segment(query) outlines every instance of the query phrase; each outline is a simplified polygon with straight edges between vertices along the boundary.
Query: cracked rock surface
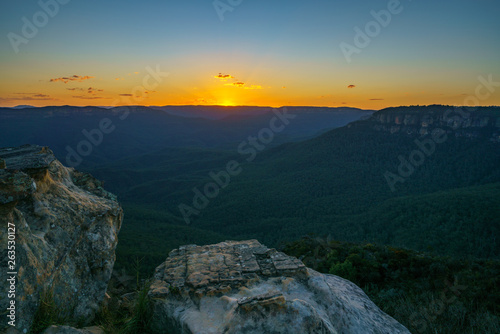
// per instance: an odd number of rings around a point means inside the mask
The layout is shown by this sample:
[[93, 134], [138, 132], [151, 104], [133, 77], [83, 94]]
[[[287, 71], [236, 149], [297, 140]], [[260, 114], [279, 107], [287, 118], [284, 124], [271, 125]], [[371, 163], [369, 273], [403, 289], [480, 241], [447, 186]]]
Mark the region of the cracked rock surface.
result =
[[[115, 249], [118, 241], [117, 236], [121, 225], [123, 212], [114, 195], [105, 191], [100, 182], [89, 175], [63, 166], [54, 156], [52, 150], [40, 146], [26, 145], [21, 147], [0, 149], [0, 223], [1, 227], [0, 240], [2, 261], [0, 267], [0, 287], [2, 291], [8, 291], [7, 272], [16, 272], [16, 329], [22, 333], [28, 332], [43, 295], [48, 296], [52, 295], [57, 307], [68, 320], [90, 322], [104, 297], [115, 260]], [[15, 268], [9, 268], [7, 263], [8, 227], [15, 227]], [[9, 300], [6, 293], [1, 293], [0, 308], [6, 310]], [[0, 332], [7, 326], [6, 321], [2, 321]]]
[[153, 325], [157, 331], [168, 330], [172, 333], [372, 333], [410, 333], [405, 327], [379, 309], [360, 288], [348, 281], [337, 276], [321, 274], [307, 267], [299, 260], [267, 247], [254, 240], [247, 241], [228, 241], [213, 245], [200, 246], [192, 245], [184, 246], [171, 252], [166, 261], [157, 268], [149, 294], [154, 308]]

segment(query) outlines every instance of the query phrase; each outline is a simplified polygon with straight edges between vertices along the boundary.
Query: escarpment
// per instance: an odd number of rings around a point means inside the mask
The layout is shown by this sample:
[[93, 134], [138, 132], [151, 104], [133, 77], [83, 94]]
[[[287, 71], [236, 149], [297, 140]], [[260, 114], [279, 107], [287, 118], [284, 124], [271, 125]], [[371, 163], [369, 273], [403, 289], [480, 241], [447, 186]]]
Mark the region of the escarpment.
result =
[[[399, 133], [412, 136], [423, 136], [431, 134], [437, 130], [450, 134], [454, 137], [467, 139], [484, 138], [495, 143], [500, 143], [500, 108], [496, 107], [460, 107], [436, 105], [429, 106], [387, 108], [374, 113], [370, 119], [363, 122], [376, 131], [392, 133]], [[351, 124], [348, 126], [357, 126], [360, 124]]]

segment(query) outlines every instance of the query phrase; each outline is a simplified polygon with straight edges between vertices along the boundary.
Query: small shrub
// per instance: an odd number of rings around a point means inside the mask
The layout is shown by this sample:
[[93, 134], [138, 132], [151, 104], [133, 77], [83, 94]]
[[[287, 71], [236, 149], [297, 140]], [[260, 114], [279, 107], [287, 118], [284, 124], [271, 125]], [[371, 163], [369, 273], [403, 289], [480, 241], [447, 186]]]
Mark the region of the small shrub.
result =
[[39, 305], [34, 317], [32, 326], [31, 327], [29, 333], [32, 334], [42, 333], [45, 329], [53, 325], [63, 324], [65, 321], [64, 317], [61, 315], [60, 311], [57, 307], [54, 298], [53, 291], [49, 289], [43, 291], [40, 295]]

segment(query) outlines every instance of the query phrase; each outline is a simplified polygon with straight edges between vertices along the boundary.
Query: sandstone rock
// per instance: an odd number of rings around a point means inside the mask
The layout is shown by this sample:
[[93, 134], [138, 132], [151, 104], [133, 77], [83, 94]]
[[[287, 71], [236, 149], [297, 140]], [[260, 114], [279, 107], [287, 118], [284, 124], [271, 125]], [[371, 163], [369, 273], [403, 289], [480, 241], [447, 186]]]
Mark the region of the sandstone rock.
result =
[[46, 329], [43, 333], [44, 334], [103, 334], [104, 332], [103, 330], [98, 327], [94, 326], [81, 329], [77, 329], [72, 327], [66, 326], [50, 326], [50, 327]]
[[[500, 123], [500, 118], [498, 114], [498, 110], [479, 110], [476, 112], [472, 112], [467, 108], [456, 108], [449, 106], [429, 106], [425, 107], [406, 107], [390, 108], [379, 111], [373, 114], [366, 124], [377, 131], [388, 132], [392, 134], [399, 133], [410, 135], [417, 134], [421, 136], [429, 136], [435, 129], [444, 130], [450, 135], [451, 133], [456, 137], [470, 138], [485, 137], [494, 142], [499, 142], [498, 128]], [[363, 123], [352, 123], [353, 126], [363, 126]]]
[[[6, 261], [2, 260], [0, 270], [1, 291], [7, 291], [7, 272], [16, 272], [16, 328], [22, 332], [28, 332], [40, 302], [40, 296], [44, 291], [52, 293], [57, 306], [68, 319], [91, 321], [104, 296], [114, 263], [118, 232], [122, 221], [122, 210], [115, 197], [104, 190], [100, 182], [88, 175], [63, 166], [48, 148], [27, 145], [17, 148], [8, 148], [0, 149], [0, 159], [5, 160], [5, 168], [0, 170], [0, 223], [2, 231], [0, 235], [1, 259], [7, 259], [8, 224], [15, 225], [16, 256], [15, 261], [15, 268], [8, 268]], [[5, 311], [9, 302], [6, 293], [1, 293], [0, 308]], [[3, 320], [0, 329], [5, 329], [6, 324]]]
[[241, 242], [231, 241], [205, 246], [188, 245], [172, 251], [166, 261], [157, 268], [150, 289], [149, 296], [153, 305], [153, 326], [157, 332], [206, 334], [211, 333], [358, 333], [410, 333], [407, 329], [378, 308], [359, 287], [348, 281], [333, 275], [325, 275], [308, 268], [299, 260], [264, 246], [255, 240]]

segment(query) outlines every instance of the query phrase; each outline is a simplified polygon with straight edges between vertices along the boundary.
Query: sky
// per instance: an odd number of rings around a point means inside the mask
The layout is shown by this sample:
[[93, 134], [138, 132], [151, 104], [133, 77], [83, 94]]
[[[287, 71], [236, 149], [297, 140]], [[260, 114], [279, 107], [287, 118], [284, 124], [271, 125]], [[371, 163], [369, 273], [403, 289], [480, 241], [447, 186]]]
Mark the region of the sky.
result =
[[164, 1], [24, 0], [1, 3], [0, 16], [0, 106], [35, 105], [115, 106], [120, 105], [245, 105], [268, 106], [300, 105], [336, 107], [345, 106], [373, 109], [402, 105], [446, 104], [457, 105], [500, 105], [500, 0], [323, 0], [311, 1], [281, 0], [200, 0]]

